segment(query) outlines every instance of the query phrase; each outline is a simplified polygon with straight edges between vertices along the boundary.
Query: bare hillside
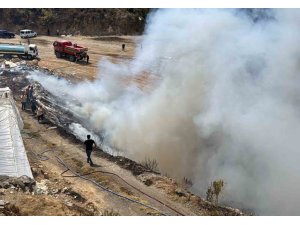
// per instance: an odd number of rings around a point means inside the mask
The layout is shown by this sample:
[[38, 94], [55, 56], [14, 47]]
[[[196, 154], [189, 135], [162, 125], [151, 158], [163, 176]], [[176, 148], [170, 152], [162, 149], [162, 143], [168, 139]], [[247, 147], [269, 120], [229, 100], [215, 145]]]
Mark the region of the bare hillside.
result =
[[29, 29], [33, 29], [40, 34], [47, 34], [49, 27], [50, 34], [56, 34], [57, 29], [62, 33], [74, 34], [75, 33], [85, 35], [128, 35], [141, 34], [144, 29], [146, 16], [149, 12], [149, 9], [0, 9], [0, 29], [7, 29], [18, 33], [20, 29], [28, 28]]

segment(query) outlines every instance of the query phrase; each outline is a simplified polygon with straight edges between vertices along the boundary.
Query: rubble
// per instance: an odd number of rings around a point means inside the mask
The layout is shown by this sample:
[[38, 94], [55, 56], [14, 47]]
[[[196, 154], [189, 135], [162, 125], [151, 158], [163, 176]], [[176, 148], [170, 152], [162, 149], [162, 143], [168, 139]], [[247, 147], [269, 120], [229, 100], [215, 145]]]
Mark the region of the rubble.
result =
[[78, 193], [74, 191], [70, 188], [66, 188], [66, 187], [62, 190], [62, 194], [63, 193], [69, 196], [70, 196], [75, 200], [79, 202], [83, 202], [82, 203], [86, 202], [86, 199]]
[[0, 210], [2, 207], [3, 209], [5, 204], [4, 200], [0, 200]]
[[46, 180], [41, 180], [41, 181], [36, 183], [36, 187], [34, 191], [34, 194], [40, 195], [45, 194], [47, 195], [49, 193], [47, 185], [48, 181]]
[[10, 188], [19, 190], [20, 189], [25, 192], [26, 191], [33, 191], [36, 183], [35, 182], [34, 180], [26, 176], [22, 176], [17, 178], [15, 177], [13, 177], [3, 176], [1, 174], [0, 179], [0, 188], [6, 189]]
[[72, 207], [73, 205], [74, 204], [68, 201], [69, 200], [64, 200], [64, 204], [69, 207]]

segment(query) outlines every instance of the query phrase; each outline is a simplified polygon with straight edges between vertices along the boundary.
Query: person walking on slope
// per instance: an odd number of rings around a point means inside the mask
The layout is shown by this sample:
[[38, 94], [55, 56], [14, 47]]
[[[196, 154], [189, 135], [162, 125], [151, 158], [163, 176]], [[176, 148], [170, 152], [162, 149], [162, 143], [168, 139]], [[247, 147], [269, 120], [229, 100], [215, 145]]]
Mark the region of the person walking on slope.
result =
[[87, 139], [84, 143], [86, 147], [87, 161], [88, 164], [89, 162], [92, 167], [94, 165], [91, 159], [91, 154], [93, 150], [93, 147], [97, 146], [96, 145], [93, 139], [89, 139], [92, 137], [89, 135], [87, 135]]

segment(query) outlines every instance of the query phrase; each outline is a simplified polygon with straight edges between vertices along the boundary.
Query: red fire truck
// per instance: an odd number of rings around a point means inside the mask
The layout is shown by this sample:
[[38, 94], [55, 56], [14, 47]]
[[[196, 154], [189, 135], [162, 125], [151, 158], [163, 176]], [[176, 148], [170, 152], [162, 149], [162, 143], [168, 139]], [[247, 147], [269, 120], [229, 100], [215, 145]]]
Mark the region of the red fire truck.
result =
[[64, 40], [58, 40], [53, 43], [54, 48], [54, 52], [57, 58], [67, 58], [71, 61], [73, 62], [81, 60], [86, 59], [87, 55], [88, 48], [81, 46], [77, 45], [76, 43], [72, 44], [72, 42]]

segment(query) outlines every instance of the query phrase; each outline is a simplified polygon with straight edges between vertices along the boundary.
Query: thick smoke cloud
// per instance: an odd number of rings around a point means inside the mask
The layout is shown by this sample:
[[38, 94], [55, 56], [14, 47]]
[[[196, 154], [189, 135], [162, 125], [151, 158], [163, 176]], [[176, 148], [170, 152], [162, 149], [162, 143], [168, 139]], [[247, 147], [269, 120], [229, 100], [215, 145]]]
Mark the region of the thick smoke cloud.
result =
[[[212, 180], [222, 178], [226, 183], [226, 191], [223, 197], [223, 201], [239, 207], [251, 209], [259, 214], [270, 215], [299, 215], [300, 189], [300, 87], [300, 47], [299, 10], [271, 10], [266, 12], [273, 17], [255, 15], [255, 19], [242, 11], [230, 10], [159, 10], [148, 18], [148, 25], [142, 43], [142, 48], [138, 48], [135, 59], [130, 62], [116, 65], [107, 61], [100, 62], [101, 73], [98, 80], [72, 85], [65, 80], [36, 74], [31, 75], [51, 92], [63, 98], [81, 120], [83, 128], [105, 137], [106, 142], [119, 149], [127, 156], [137, 160], [142, 160], [146, 157], [158, 160], [161, 171], [178, 178], [189, 177], [194, 181], [194, 189], [203, 194]], [[133, 84], [125, 86], [123, 81], [144, 73], [158, 78], [150, 93], [143, 92]], [[79, 126], [73, 124], [74, 133]]]

